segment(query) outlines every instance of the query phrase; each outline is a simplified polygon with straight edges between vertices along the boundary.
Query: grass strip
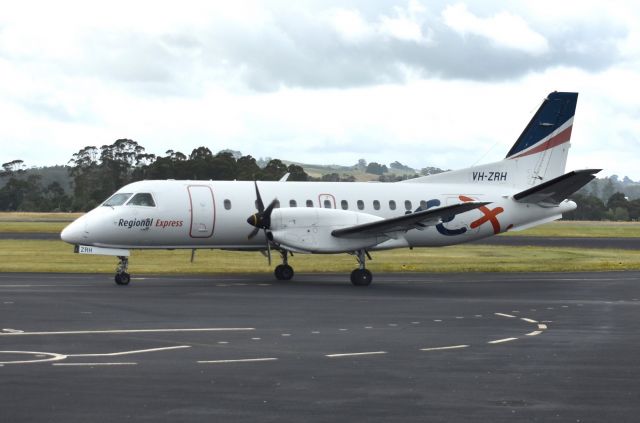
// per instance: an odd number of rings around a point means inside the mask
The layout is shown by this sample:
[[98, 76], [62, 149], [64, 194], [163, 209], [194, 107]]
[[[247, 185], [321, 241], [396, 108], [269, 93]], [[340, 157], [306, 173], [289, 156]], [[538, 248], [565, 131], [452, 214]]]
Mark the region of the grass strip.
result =
[[[405, 249], [373, 253], [373, 259], [367, 266], [374, 272], [520, 272], [640, 270], [640, 251], [625, 250], [534, 247], [524, 247], [473, 245], [462, 245], [439, 248]], [[11, 272], [113, 273], [118, 260], [114, 257], [74, 254], [72, 246], [56, 240], [0, 240], [0, 272]], [[134, 250], [130, 259], [130, 273], [137, 274], [271, 273], [273, 269], [267, 265], [266, 258], [255, 252], [234, 252], [215, 250], [197, 250], [195, 263], [190, 263], [191, 250]], [[349, 272], [356, 267], [356, 259], [346, 254], [336, 255], [295, 255], [289, 262], [297, 272]], [[276, 254], [273, 263], [278, 263]]]

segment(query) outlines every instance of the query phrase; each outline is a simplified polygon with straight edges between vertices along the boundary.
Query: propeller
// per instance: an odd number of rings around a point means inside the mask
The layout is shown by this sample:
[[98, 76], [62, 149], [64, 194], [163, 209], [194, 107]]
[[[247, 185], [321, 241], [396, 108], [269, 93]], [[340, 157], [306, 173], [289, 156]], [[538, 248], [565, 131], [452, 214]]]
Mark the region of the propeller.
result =
[[248, 239], [251, 239], [255, 237], [262, 228], [265, 235], [267, 247], [267, 254], [269, 265], [271, 264], [271, 253], [270, 242], [267, 235], [267, 230], [270, 229], [271, 223], [271, 214], [278, 200], [274, 199], [265, 209], [264, 204], [257, 185], [257, 181], [254, 181], [256, 194], [256, 200], [257, 212], [250, 216], [246, 221], [255, 228], [248, 234]]

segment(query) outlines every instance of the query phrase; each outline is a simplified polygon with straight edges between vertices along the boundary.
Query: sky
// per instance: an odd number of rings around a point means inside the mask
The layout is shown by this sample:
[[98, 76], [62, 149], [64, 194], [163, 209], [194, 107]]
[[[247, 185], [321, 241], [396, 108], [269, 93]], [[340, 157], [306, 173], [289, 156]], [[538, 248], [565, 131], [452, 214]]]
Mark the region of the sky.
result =
[[567, 169], [603, 168], [602, 176], [616, 174], [640, 181], [640, 53], [640, 3], [632, 1], [382, 1], [365, 0], [227, 1], [25, 1], [3, 3], [0, 15], [0, 162], [22, 159], [28, 167], [66, 164], [82, 147], [110, 144], [121, 137], [135, 140], [149, 152], [160, 156], [170, 149], [187, 153], [202, 145], [214, 152], [228, 148], [257, 157], [270, 157], [305, 163], [353, 165], [361, 158], [386, 164], [397, 161], [418, 169], [428, 166], [455, 169], [502, 159], [547, 94], [553, 90], [580, 92]]

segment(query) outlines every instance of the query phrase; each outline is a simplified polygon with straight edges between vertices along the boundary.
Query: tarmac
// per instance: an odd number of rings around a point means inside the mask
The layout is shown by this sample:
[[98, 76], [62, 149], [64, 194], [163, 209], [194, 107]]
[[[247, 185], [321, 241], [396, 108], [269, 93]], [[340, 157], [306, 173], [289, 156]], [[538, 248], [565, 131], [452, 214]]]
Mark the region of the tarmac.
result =
[[640, 411], [640, 382], [638, 317], [640, 310], [640, 272], [605, 272], [601, 273], [439, 274], [375, 274], [371, 287], [352, 287], [346, 274], [297, 275], [294, 281], [278, 282], [269, 275], [156, 276], [133, 277], [130, 286], [115, 286], [112, 275], [52, 274], [0, 274], [0, 422], [104, 422], [125, 421], [180, 422], [387, 421], [474, 422], [554, 421], [569, 422], [636, 422]]

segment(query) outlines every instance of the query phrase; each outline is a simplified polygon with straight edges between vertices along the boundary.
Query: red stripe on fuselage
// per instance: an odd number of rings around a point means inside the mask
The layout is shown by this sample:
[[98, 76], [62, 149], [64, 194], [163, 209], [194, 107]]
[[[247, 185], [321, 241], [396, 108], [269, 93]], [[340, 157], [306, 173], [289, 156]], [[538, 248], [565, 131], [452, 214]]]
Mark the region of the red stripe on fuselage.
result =
[[511, 157], [513, 159], [523, 157], [529, 155], [538, 153], [557, 146], [567, 142], [570, 140], [572, 129], [572, 125], [561, 132], [555, 136], [551, 138], [545, 142], [534, 148], [517, 156]]

